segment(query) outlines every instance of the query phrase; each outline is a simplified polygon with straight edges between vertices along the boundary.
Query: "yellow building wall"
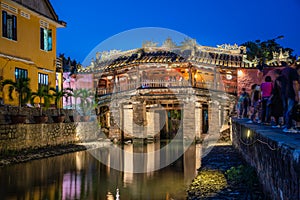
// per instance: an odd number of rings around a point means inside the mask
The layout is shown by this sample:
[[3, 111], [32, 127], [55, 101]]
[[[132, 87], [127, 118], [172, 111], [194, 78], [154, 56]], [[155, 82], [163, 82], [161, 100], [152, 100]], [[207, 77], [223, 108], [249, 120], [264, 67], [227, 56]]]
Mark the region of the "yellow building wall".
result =
[[[0, 16], [1, 29], [0, 30], [0, 75], [2, 79], [8, 79], [15, 80], [15, 68], [20, 68], [28, 70], [28, 78], [30, 78], [30, 86], [32, 91], [36, 91], [38, 87], [38, 73], [48, 74], [49, 82], [49, 86], [55, 88], [55, 79], [56, 75], [55, 73], [56, 67], [55, 63], [56, 55], [56, 32], [57, 24], [54, 22], [15, 3], [7, 0], [0, 0], [0, 5], [1, 2], [18, 9], [18, 13], [12, 12], [0, 6], [1, 11]], [[6, 10], [7, 12], [16, 16], [17, 18], [17, 41], [8, 39], [2, 36], [2, 10]], [[52, 30], [52, 51], [45, 51], [40, 49], [40, 26], [40, 20], [47, 22], [49, 26], [46, 28]], [[7, 94], [7, 89], [4, 88], [4, 90], [1, 94], [5, 104], [17, 105], [18, 101], [9, 101]], [[20, 15], [21, 11], [30, 14], [30, 20]]]

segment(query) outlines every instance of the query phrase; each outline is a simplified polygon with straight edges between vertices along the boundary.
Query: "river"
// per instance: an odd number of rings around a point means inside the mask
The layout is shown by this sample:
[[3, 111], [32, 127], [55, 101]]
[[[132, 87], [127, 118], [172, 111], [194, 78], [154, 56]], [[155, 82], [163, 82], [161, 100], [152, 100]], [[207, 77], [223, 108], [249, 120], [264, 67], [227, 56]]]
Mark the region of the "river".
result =
[[[138, 143], [121, 146], [113, 145], [91, 150], [72, 153], [13, 165], [0, 168], [0, 199], [7, 200], [13, 200], [17, 199], [28, 200], [73, 200], [77, 199], [88, 200], [110, 200], [117, 199], [118, 194], [121, 200], [139, 199], [143, 200], [148, 199], [154, 200], [163, 199], [169, 200], [174, 199], [186, 199], [186, 189], [196, 175], [197, 170], [200, 166], [200, 145], [190, 145], [185, 148], [181, 141], [169, 146], [168, 143], [162, 141], [143, 145]], [[186, 152], [182, 150], [186, 148]]]

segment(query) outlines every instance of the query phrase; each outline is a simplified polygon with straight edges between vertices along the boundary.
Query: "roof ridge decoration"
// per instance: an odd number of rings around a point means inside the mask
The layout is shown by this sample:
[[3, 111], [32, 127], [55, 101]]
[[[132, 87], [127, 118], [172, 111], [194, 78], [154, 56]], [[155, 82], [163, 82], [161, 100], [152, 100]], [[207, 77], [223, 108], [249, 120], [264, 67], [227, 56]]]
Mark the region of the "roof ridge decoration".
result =
[[238, 50], [239, 48], [239, 47], [236, 43], [233, 45], [227, 44], [217, 45], [217, 49], [218, 48], [230, 50]]
[[[96, 59], [92, 58], [91, 64], [88, 69], [99, 69], [106, 68], [111, 65], [118, 66], [122, 66], [126, 63], [153, 62], [156, 60], [160, 62], [166, 62], [169, 60], [173, 60], [172, 62], [179, 60], [182, 62], [182, 59], [172, 59], [174, 56], [170, 54], [170, 52], [176, 54], [180, 57], [184, 58], [185, 61], [190, 60], [196, 61], [205, 56], [205, 59], [209, 59], [211, 55], [214, 56], [210, 59], [216, 59], [220, 60], [220, 56], [216, 56], [215, 54], [225, 55], [232, 55], [235, 60], [237, 56], [243, 60], [242, 56], [245, 54], [246, 50], [245, 46], [238, 46], [237, 44], [231, 45], [229, 44], [217, 45], [217, 47], [202, 46], [196, 43], [196, 39], [186, 38], [178, 45], [174, 42], [173, 42], [171, 38], [167, 38], [160, 47], [157, 42], [149, 41], [143, 42], [142, 47], [125, 51], [119, 50], [113, 50], [98, 52], [96, 54]], [[168, 57], [171, 56], [171, 59], [161, 59], [161, 57]], [[147, 58], [143, 57], [147, 54]], [[127, 62], [123, 60], [127, 58]], [[230, 57], [226, 58], [227, 61]]]
[[158, 43], [153, 41], [144, 41], [142, 45], [142, 48], [153, 47], [158, 47]]
[[[266, 61], [266, 65], [271, 66], [281, 66], [281, 61], [285, 61], [286, 62], [290, 61], [289, 55], [289, 51], [284, 51], [281, 48], [279, 52], [274, 51], [272, 52], [273, 56], [273, 59], [271, 60]], [[243, 62], [250, 65], [255, 66], [259, 64], [260, 60], [255, 55], [255, 58], [251, 61], [247, 59], [247, 54], [243, 55]]]

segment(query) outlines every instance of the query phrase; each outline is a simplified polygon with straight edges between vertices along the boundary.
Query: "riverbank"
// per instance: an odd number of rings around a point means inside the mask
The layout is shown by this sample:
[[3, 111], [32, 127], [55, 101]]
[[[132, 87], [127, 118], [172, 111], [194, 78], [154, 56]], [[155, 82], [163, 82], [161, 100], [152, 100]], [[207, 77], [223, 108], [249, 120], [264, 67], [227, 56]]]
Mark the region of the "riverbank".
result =
[[246, 163], [242, 157], [237, 151], [231, 144], [222, 144], [214, 147], [209, 154], [202, 159], [201, 163], [201, 167], [197, 176], [193, 181], [187, 191], [188, 195], [187, 200], [205, 199], [215, 200], [232, 199], [268, 199], [263, 193], [255, 171], [255, 170]]
[[109, 140], [102, 139], [97, 141], [89, 142], [79, 143], [60, 145], [44, 147], [45, 148], [29, 149], [28, 149], [20, 151], [15, 151], [3, 152], [0, 156], [0, 167], [6, 166], [14, 164], [27, 162], [33, 160], [41, 159], [56, 156], [79, 151], [84, 151], [89, 149], [98, 148], [111, 143]]

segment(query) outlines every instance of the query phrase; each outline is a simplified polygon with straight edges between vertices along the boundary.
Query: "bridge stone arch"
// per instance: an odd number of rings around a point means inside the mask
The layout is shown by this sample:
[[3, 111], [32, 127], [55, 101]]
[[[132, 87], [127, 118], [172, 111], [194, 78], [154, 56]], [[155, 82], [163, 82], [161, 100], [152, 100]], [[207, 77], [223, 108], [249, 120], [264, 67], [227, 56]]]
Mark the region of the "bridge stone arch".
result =
[[[109, 106], [109, 122], [107, 122], [109, 130], [107, 134], [108, 138], [121, 140], [128, 139], [141, 139], [152, 138], [159, 139], [163, 131], [171, 132], [168, 128], [164, 129], [170, 122], [167, 116], [168, 110], [179, 110], [181, 114], [180, 123], [177, 131], [182, 132], [182, 137], [188, 139], [200, 139], [204, 134], [215, 133], [219, 133], [221, 128], [224, 124], [227, 117], [234, 104], [235, 96], [225, 93], [211, 91], [189, 87], [190, 88], [177, 88], [173, 90], [171, 96], [168, 88], [142, 89], [138, 89], [137, 91], [114, 94], [103, 96], [101, 99], [102, 102], [106, 101], [106, 104], [101, 103], [98, 107]], [[204, 109], [207, 113], [208, 119], [204, 120]], [[205, 130], [207, 124], [208, 131]], [[204, 121], [209, 123], [205, 124]]]

